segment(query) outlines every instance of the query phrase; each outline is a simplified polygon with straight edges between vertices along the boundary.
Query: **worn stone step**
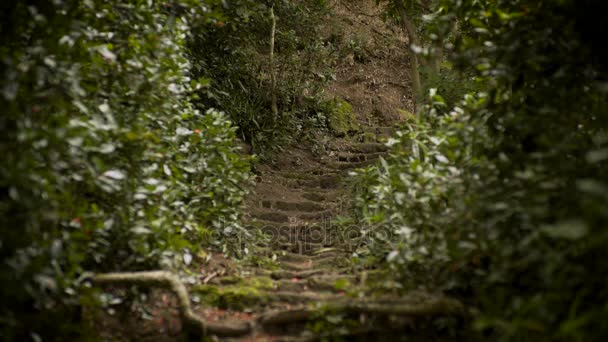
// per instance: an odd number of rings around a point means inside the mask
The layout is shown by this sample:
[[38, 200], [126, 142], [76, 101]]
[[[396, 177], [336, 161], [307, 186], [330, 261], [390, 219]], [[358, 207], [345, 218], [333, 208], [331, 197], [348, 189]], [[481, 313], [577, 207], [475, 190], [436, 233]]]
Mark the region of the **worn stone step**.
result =
[[358, 144], [353, 144], [348, 146], [345, 150], [346, 150], [353, 153], [376, 153], [385, 152], [389, 150], [389, 149], [385, 144], [379, 143], [356, 143]]
[[296, 224], [299, 220], [303, 223], [317, 222], [321, 222], [325, 220], [330, 221], [330, 219], [334, 217], [335, 213], [333, 210], [328, 210], [316, 212], [283, 211], [280, 212], [266, 209], [259, 209], [253, 211], [250, 213], [251, 217], [262, 220], [267, 221], [290, 223], [290, 222]]
[[297, 189], [336, 189], [340, 187], [341, 183], [341, 176], [335, 171], [339, 169], [334, 169], [334, 173], [319, 176], [315, 179], [295, 179], [280, 177], [275, 177], [276, 181], [283, 186], [290, 188]]
[[343, 152], [337, 154], [336, 158], [338, 162], [362, 162], [366, 161], [375, 160], [377, 159], [385, 153], [370, 153], [366, 154], [350, 153], [343, 153]]
[[322, 205], [315, 202], [304, 201], [300, 202], [286, 201], [282, 201], [262, 200], [260, 204], [264, 208], [277, 210], [284, 211], [293, 211], [314, 212], [323, 211], [328, 209], [328, 204]]
[[279, 268], [284, 270], [293, 271], [303, 271], [312, 269], [313, 265], [313, 263], [311, 259], [310, 262], [291, 262], [283, 261], [279, 263]]
[[273, 173], [273, 175], [274, 175], [289, 179], [306, 180], [313, 180], [318, 179], [319, 175], [314, 174], [305, 172], [289, 171], [278, 171]]
[[[315, 251], [331, 246], [331, 242], [325, 243], [300, 242], [299, 242], [295, 242], [297, 243], [283, 244], [280, 247], [291, 252], [304, 255], [314, 255]], [[319, 270], [322, 271], [324, 270]]]
[[395, 133], [396, 129], [397, 128], [391, 127], [376, 127], [375, 129], [375, 133], [380, 136], [385, 137], [389, 137], [393, 135]]
[[363, 168], [374, 164], [378, 161], [376, 160], [365, 160], [367, 161], [355, 162], [327, 162], [327, 166], [334, 169], [344, 171], [360, 168]]
[[310, 192], [302, 194], [302, 197], [308, 200], [316, 202], [323, 202], [327, 200], [327, 199], [326, 195], [320, 194], [316, 192]]
[[332, 242], [332, 238], [323, 227], [291, 227], [269, 226], [264, 226], [262, 231], [268, 244], [276, 246], [283, 246], [287, 249], [290, 249], [288, 247], [294, 244], [326, 244]]
[[318, 280], [313, 277], [306, 279], [300, 279], [296, 278], [290, 279], [282, 279], [275, 282], [276, 288], [280, 291], [294, 292], [315, 291], [322, 291], [332, 293], [339, 293], [345, 289], [340, 286], [344, 286], [345, 281], [347, 287], [351, 287], [351, 281], [347, 277], [341, 278], [337, 277], [328, 281]]
[[277, 260], [281, 261], [294, 262], [305, 263], [310, 262], [314, 259], [310, 256], [308, 256], [294, 253], [286, 252], [282, 252], [277, 255]]

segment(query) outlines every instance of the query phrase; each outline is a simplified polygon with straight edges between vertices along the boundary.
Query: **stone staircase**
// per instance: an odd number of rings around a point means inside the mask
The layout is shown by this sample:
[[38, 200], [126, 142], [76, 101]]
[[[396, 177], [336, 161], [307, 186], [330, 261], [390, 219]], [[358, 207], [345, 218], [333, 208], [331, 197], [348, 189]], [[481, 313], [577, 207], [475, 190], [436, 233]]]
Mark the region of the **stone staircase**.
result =
[[177, 302], [160, 289], [150, 293], [152, 307], [144, 309], [153, 313], [154, 320], [141, 320], [135, 315], [107, 318], [99, 328], [106, 341], [173, 341], [177, 340], [204, 341], [380, 341], [389, 339], [399, 341], [457, 341], [466, 339], [454, 337], [445, 327], [455, 326], [469, 315], [461, 303], [442, 295], [416, 291], [407, 293], [391, 291], [378, 285], [387, 280], [384, 272], [352, 264], [348, 236], [340, 237], [340, 227], [332, 221], [347, 210], [351, 195], [344, 182], [350, 170], [374, 163], [389, 150], [382, 142], [393, 129], [374, 129], [373, 141], [368, 131], [363, 142], [357, 137], [331, 139], [326, 155], [315, 157], [305, 148], [292, 148], [273, 165], [259, 165], [256, 185], [247, 203], [246, 222], [251, 232], [264, 233], [266, 243], [253, 250], [247, 262], [235, 262], [216, 253], [202, 265], [200, 271], [193, 274], [187, 285], [193, 314], [201, 321], [193, 327], [186, 318], [176, 313]]
[[[350, 195], [343, 182], [349, 171], [375, 163], [389, 149], [381, 142], [394, 131], [391, 127], [373, 128], [375, 141], [369, 141], [370, 133], [366, 134], [367, 142], [357, 142], [356, 138], [333, 139], [326, 156], [315, 157], [303, 148], [287, 152], [277, 166], [263, 165], [258, 168], [256, 186], [247, 204], [247, 218], [250, 229], [258, 229], [265, 234], [267, 243], [259, 250], [274, 261], [270, 264], [245, 267], [237, 272], [239, 276], [229, 275], [215, 278], [207, 284], [194, 286], [192, 292], [206, 299], [205, 306], [213, 308], [198, 313], [204, 318], [217, 307], [226, 312], [222, 323], [229, 333], [221, 335], [221, 340], [248, 341], [304, 341], [345, 339], [354, 340], [382, 339], [391, 336], [407, 336], [409, 342], [421, 334], [429, 338], [428, 330], [422, 329], [432, 317], [449, 315], [461, 312], [460, 304], [443, 297], [417, 293], [409, 296], [371, 295], [364, 290], [373, 271], [355, 272], [349, 261], [351, 252], [346, 249], [332, 220], [347, 208]], [[249, 320], [237, 320], [245, 313]]]

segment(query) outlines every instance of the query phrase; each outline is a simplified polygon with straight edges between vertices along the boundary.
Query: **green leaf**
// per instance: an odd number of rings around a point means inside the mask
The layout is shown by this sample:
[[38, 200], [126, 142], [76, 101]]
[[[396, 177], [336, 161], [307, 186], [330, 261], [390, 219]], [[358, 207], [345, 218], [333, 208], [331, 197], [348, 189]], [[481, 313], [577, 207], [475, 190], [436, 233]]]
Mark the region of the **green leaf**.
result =
[[558, 238], [572, 240], [577, 240], [584, 237], [588, 234], [588, 228], [586, 224], [582, 221], [578, 220], [569, 220], [567, 221], [563, 221], [554, 225], [546, 225], [541, 227], [541, 231], [546, 235], [553, 238]]

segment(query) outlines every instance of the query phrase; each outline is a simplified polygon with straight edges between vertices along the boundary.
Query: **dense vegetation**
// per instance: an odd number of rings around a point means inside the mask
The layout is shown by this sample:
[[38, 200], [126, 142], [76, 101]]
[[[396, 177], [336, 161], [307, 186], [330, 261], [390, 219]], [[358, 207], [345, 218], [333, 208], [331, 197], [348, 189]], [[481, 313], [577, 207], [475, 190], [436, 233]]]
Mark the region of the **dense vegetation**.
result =
[[[419, 284], [414, 279], [433, 279], [435, 286], [470, 299], [481, 311], [475, 324], [486, 336], [509, 340], [591, 341], [608, 336], [601, 323], [607, 318], [606, 265], [608, 194], [606, 134], [608, 119], [605, 54], [599, 36], [606, 28], [606, 22], [594, 7], [598, 2], [478, 1], [442, 2], [426, 14], [438, 32], [449, 38], [444, 46], [450, 61], [467, 73], [474, 72], [475, 81], [485, 85], [481, 92], [467, 94], [460, 103], [448, 103], [432, 86], [426, 104], [418, 113], [418, 119], [408, 120], [395, 138], [388, 142], [394, 147], [390, 157], [380, 165], [360, 172], [357, 185], [360, 193], [357, 206], [370, 230], [388, 227], [397, 238], [370, 244], [370, 252], [386, 256], [390, 265], [410, 287]], [[433, 51], [434, 44], [421, 51]]]
[[[327, 116], [338, 101], [323, 98], [323, 86], [332, 79], [332, 60], [343, 56], [335, 37], [324, 37], [319, 29], [332, 11], [327, 1], [182, 0], [109, 2], [102, 0], [64, 1], [27, 0], [1, 2], [0, 47], [0, 134], [0, 281], [0, 335], [5, 340], [72, 339], [86, 332], [82, 309], [103, 304], [88, 280], [92, 272], [186, 268], [201, 249], [214, 249], [236, 258], [254, 250], [257, 234], [241, 227], [242, 208], [250, 180], [251, 158], [239, 152], [238, 139], [248, 142], [260, 156], [270, 159], [292, 141], [315, 140], [314, 132], [331, 130]], [[401, 291], [424, 287], [454, 295], [476, 309], [472, 326], [487, 340], [593, 341], [608, 337], [604, 322], [608, 317], [608, 248], [608, 56], [602, 45], [607, 23], [600, 1], [380, 0], [386, 20], [408, 31], [412, 50], [410, 73], [418, 75], [416, 114], [406, 118], [397, 134], [387, 142], [392, 151], [381, 163], [358, 171], [354, 178], [354, 220], [360, 233], [372, 238], [356, 256], [376, 261], [373, 267], [390, 269], [391, 285]], [[65, 324], [58, 324], [54, 314], [61, 314]], [[274, 21], [277, 37], [270, 34]]]
[[4, 339], [22, 339], [37, 331], [49, 336], [70, 333], [53, 329], [67, 329], [44, 311], [62, 310], [70, 312], [83, 301], [83, 282], [88, 272], [166, 267], [187, 263], [200, 247], [213, 244], [229, 252], [240, 252], [243, 248], [234, 248], [239, 226], [240, 207], [246, 191], [243, 186], [249, 177], [247, 161], [238, 155], [234, 144], [235, 130], [225, 114], [212, 109], [196, 109], [192, 101], [206, 84], [191, 78], [186, 46], [190, 22], [217, 20], [196, 0], [166, 3], [137, 1], [114, 4], [103, 1], [62, 2], [20, 1], [2, 3], [2, 115], [0, 119], [2, 164], [0, 168], [0, 225], [2, 232], [0, 278], [3, 284], [0, 328]]
[[[190, 46], [192, 62], [194, 67], [193, 75], [210, 80], [209, 90], [196, 102], [198, 106], [221, 108], [232, 115], [232, 119], [239, 129], [239, 136], [251, 144], [255, 152], [264, 158], [269, 158], [297, 137], [307, 138], [308, 131], [316, 125], [323, 127], [326, 123], [317, 124], [315, 120], [317, 112], [324, 111], [320, 107], [322, 87], [331, 76], [329, 62], [335, 55], [335, 48], [320, 39], [319, 27], [329, 10], [325, 1], [278, 1], [271, 5], [256, 1], [242, 0], [232, 2], [223, 12], [222, 21], [200, 26], [192, 31]], [[272, 18], [270, 13], [272, 7], [276, 28], [275, 37], [271, 37]], [[270, 59], [270, 40], [275, 42], [274, 59]], [[274, 96], [277, 108], [274, 114], [272, 97]], [[272, 72], [277, 80], [272, 84]]]

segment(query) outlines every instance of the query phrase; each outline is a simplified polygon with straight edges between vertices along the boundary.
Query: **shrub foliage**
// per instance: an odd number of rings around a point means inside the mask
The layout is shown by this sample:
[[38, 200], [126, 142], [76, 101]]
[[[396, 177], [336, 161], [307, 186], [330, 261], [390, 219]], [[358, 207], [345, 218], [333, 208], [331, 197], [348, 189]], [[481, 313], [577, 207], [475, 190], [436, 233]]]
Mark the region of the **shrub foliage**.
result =
[[442, 97], [432, 88], [423, 114], [424, 120], [407, 122], [389, 143], [394, 147], [390, 156], [380, 165], [360, 172], [356, 182], [360, 195], [357, 207], [368, 231], [387, 229], [395, 237], [386, 243], [377, 237], [371, 250], [384, 255], [403, 280], [434, 278], [436, 286], [463, 296], [481, 309], [475, 325], [489, 337], [511, 340], [583, 341], [600, 340], [608, 335], [603, 322], [607, 316], [608, 295], [605, 284], [608, 236], [607, 225], [608, 194], [606, 129], [608, 122], [605, 52], [599, 42], [606, 25], [594, 1], [521, 1], [443, 1], [434, 20], [446, 33], [457, 21], [459, 34], [449, 56], [454, 64], [475, 75], [487, 85], [485, 91], [467, 95], [456, 107], [447, 107]]
[[214, 19], [220, 13], [208, 11], [208, 2], [190, 1], [126, 1], [118, 3], [90, 0], [86, 1], [11, 1], [2, 3], [1, 84], [0, 148], [3, 158], [0, 168], [0, 277], [3, 287], [0, 303], [0, 334], [5, 339], [21, 339], [32, 334], [50, 337], [69, 333], [48, 312], [55, 310], [66, 310], [78, 304], [86, 272], [96, 272], [176, 266], [203, 246], [215, 245], [231, 253], [242, 228], [239, 224], [240, 209], [245, 193], [243, 185], [249, 178], [248, 161], [239, 156], [234, 144], [235, 129], [224, 114], [212, 109], [203, 111], [194, 107], [191, 100], [202, 92], [205, 84], [191, 78], [186, 45], [190, 22]]

